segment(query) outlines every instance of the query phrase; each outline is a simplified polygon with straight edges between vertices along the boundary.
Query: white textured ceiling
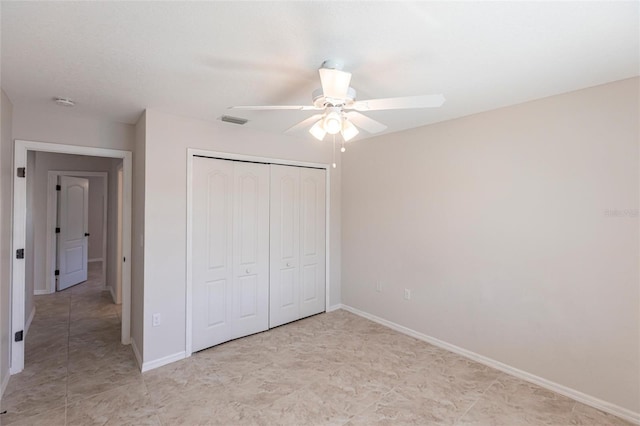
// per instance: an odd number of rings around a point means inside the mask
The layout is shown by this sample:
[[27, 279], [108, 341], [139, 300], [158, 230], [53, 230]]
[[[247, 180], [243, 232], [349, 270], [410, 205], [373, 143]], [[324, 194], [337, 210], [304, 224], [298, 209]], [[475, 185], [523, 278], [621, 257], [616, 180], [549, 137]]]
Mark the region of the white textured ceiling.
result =
[[[227, 2], [1, 2], [1, 85], [15, 104], [44, 108], [58, 108], [50, 101], [53, 96], [71, 97], [78, 105], [68, 113], [92, 115], [134, 124], [144, 108], [155, 108], [181, 115], [216, 121], [231, 105], [310, 104], [311, 91], [319, 86], [317, 69], [324, 59], [342, 59], [360, 99], [443, 93], [448, 100], [441, 109], [369, 112], [369, 116], [389, 125], [388, 133], [639, 75], [639, 2]], [[311, 114], [299, 111], [234, 111], [230, 114], [250, 119], [247, 127], [280, 132]]]

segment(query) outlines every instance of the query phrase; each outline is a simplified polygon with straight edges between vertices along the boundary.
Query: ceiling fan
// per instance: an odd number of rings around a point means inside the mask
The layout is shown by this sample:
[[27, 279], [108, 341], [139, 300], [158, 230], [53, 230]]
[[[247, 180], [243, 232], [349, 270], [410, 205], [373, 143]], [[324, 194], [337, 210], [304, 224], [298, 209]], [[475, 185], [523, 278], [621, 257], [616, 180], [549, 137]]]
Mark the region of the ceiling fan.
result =
[[313, 104], [308, 106], [302, 105], [241, 106], [235, 106], [230, 109], [257, 110], [292, 110], [317, 111], [319, 112], [285, 130], [289, 132], [310, 126], [309, 132], [319, 140], [323, 140], [327, 133], [333, 135], [340, 133], [344, 141], [348, 141], [357, 135], [360, 128], [372, 134], [378, 133], [385, 130], [387, 126], [366, 116], [361, 112], [383, 110], [440, 107], [445, 101], [443, 94], [364, 100], [356, 101], [356, 92], [350, 85], [351, 73], [343, 71], [343, 63], [333, 60], [325, 60], [319, 70], [321, 87], [312, 93]]

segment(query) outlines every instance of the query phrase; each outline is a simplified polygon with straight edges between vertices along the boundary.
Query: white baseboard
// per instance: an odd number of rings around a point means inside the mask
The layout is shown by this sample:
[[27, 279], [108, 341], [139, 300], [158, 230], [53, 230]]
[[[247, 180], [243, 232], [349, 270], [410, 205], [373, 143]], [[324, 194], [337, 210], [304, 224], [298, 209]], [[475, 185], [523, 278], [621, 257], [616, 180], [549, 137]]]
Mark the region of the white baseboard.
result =
[[103, 260], [103, 258], [96, 258], [92, 259], [88, 259], [87, 261], [88, 263], [97, 262], [102, 262]]
[[11, 376], [10, 370], [9, 369], [4, 373], [4, 377], [1, 384], [0, 385], [0, 398], [1, 400], [7, 387]]
[[402, 333], [460, 355], [508, 374], [532, 383], [580, 402], [595, 408], [614, 415], [633, 423], [640, 425], [640, 413], [635, 412], [576, 390], [540, 377], [487, 357], [443, 341], [408, 328], [387, 320], [357, 309], [347, 305], [342, 304], [339, 307], [352, 313], [388, 327]]
[[336, 305], [329, 306], [326, 310], [327, 313], [335, 311], [340, 309], [344, 307], [340, 304], [336, 304]]
[[142, 361], [142, 357], [137, 347], [137, 345], [134, 339], [132, 338], [131, 337], [130, 342], [131, 346], [138, 365], [141, 370], [142, 370], [142, 365], [143, 365]]
[[31, 324], [35, 316], [36, 311], [36, 307], [34, 305], [32, 309], [32, 310], [25, 324], [24, 331], [24, 337], [26, 338], [27, 335]]
[[181, 360], [186, 358], [186, 352], [182, 351], [177, 353], [160, 358], [159, 359], [143, 363], [142, 366], [141, 371], [144, 372], [164, 366], [173, 362]]
[[43, 289], [36, 289], [34, 290], [34, 294], [35, 296], [42, 295], [47, 295], [52, 293], [47, 289], [41, 290]]

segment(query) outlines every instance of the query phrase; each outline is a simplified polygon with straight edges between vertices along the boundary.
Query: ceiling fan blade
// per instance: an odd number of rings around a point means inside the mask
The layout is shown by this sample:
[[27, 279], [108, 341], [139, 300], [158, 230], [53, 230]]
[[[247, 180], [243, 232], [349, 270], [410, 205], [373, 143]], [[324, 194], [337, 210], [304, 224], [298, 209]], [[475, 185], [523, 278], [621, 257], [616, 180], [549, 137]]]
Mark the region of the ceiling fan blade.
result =
[[403, 109], [422, 108], [439, 107], [445, 102], [445, 98], [441, 93], [436, 95], [429, 95], [402, 97], [392, 98], [374, 99], [354, 102], [349, 108], [358, 111], [371, 111], [382, 110]]
[[369, 133], [378, 133], [385, 130], [387, 126], [360, 113], [355, 111], [352, 111], [345, 114], [352, 123], [358, 127], [363, 129]]
[[229, 109], [252, 110], [300, 110], [304, 111], [309, 110], [316, 110], [320, 109], [313, 106], [289, 105], [268, 105], [264, 106], [237, 106], [229, 107]]
[[324, 97], [336, 99], [346, 99], [351, 78], [351, 73], [335, 69], [324, 68], [320, 68], [319, 73]]
[[307, 131], [309, 127], [316, 122], [322, 117], [322, 114], [316, 114], [294, 125], [286, 130], [285, 133], [293, 132], [297, 131], [301, 129], [306, 129]]

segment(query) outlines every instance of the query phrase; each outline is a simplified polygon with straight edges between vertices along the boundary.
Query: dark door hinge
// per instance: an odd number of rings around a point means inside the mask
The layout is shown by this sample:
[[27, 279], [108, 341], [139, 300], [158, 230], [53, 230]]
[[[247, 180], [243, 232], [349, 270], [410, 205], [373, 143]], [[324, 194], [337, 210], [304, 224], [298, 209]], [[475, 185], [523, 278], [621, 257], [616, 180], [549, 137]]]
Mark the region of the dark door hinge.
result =
[[60, 228], [58, 227], [55, 228], [55, 232], [56, 234], [60, 233]]
[[61, 185], [56, 185], [56, 190], [59, 191], [61, 190]]
[[126, 257], [123, 257], [123, 263], [126, 262]]
[[60, 275], [60, 271], [56, 269], [54, 273], [55, 276], [59, 276]]
[[24, 259], [24, 249], [17, 249], [16, 252], [16, 259]]
[[24, 167], [18, 167], [17, 170], [17, 177], [24, 178], [26, 177], [26, 168]]
[[23, 330], [16, 332], [14, 337], [14, 341], [17, 342], [23, 341]]

